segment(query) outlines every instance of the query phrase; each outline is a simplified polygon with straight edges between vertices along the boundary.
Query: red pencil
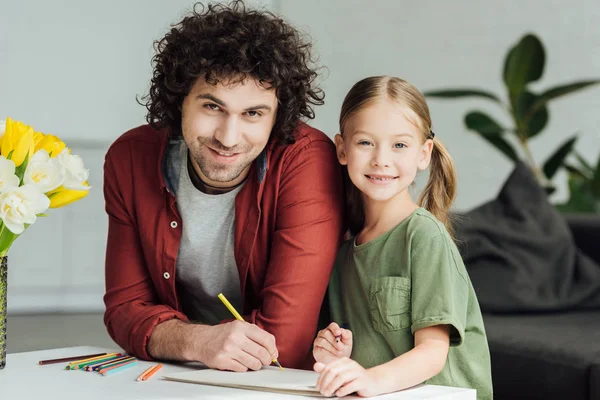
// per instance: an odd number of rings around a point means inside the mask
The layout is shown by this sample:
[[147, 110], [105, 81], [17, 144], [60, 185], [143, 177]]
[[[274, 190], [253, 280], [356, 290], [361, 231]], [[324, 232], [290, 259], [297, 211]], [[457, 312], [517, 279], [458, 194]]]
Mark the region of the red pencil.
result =
[[108, 354], [106, 353], [96, 353], [98, 354], [93, 354], [85, 355], [55, 359], [42, 360], [37, 363], [40, 365], [45, 365], [59, 363], [71, 361], [82, 360]]

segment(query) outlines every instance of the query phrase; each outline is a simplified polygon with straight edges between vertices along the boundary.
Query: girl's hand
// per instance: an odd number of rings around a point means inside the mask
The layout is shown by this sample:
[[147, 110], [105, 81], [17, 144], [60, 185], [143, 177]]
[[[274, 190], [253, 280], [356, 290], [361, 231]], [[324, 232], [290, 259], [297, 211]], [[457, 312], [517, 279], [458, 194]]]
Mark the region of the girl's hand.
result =
[[318, 334], [313, 344], [313, 355], [316, 361], [321, 363], [328, 364], [342, 357], [350, 357], [352, 350], [353, 343], [352, 338], [352, 332], [349, 330], [340, 328], [338, 324], [332, 322], [328, 327], [318, 332]]
[[327, 365], [317, 362], [314, 366], [314, 370], [320, 374], [316, 384], [316, 389], [325, 396], [334, 396], [342, 397], [355, 392], [362, 397], [371, 397], [382, 393], [376, 378], [373, 372], [364, 368], [354, 360], [344, 357], [333, 362]]

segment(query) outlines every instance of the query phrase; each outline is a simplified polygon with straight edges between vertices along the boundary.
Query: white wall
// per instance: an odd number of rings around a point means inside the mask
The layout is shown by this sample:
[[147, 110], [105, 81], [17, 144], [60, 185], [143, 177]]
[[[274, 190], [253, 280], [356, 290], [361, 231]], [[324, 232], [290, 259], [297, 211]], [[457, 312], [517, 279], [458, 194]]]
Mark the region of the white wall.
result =
[[[524, 1], [434, 0], [326, 0], [282, 0], [280, 12], [310, 33], [316, 43], [315, 48], [329, 71], [323, 82], [327, 103], [318, 110], [314, 125], [331, 135], [338, 132], [337, 121], [342, 100], [353, 83], [366, 76], [383, 74], [394, 75], [407, 79], [423, 91], [447, 87], [475, 86], [488, 89], [505, 97], [501, 75], [506, 52], [527, 32], [535, 32], [546, 45], [547, 63], [543, 79], [533, 87], [543, 89], [557, 84], [590, 77], [600, 78], [600, 0], [528, 0]], [[494, 197], [513, 165], [488, 144], [464, 127], [463, 118], [467, 111], [475, 107], [487, 110], [501, 121], [510, 122], [498, 108], [481, 100], [444, 100], [434, 99], [429, 101], [436, 134], [449, 148], [456, 162], [459, 181], [456, 208], [466, 210]], [[545, 160], [564, 139], [579, 131], [582, 135], [576, 148], [595, 163], [600, 153], [600, 85], [577, 94], [565, 97], [549, 105], [550, 119], [547, 129], [532, 141], [532, 149], [536, 160]], [[565, 176], [559, 176], [557, 182], [560, 186], [555, 199], [565, 198]]]
[[[102, 193], [102, 166], [104, 153], [112, 140], [128, 129], [144, 122], [145, 109], [137, 104], [134, 96], [146, 94], [151, 72], [152, 45], [194, 2], [190, 0], [106, 0], [101, 2], [76, 0], [0, 0], [0, 120], [7, 116], [24, 121], [42, 132], [57, 134], [84, 158], [91, 171], [92, 193], [83, 201], [51, 213], [51, 217], [37, 222], [23, 237], [19, 238], [9, 253], [9, 312], [102, 310], [104, 254], [107, 224]], [[423, 90], [459, 86], [477, 86], [502, 94], [501, 71], [506, 50], [526, 32], [534, 32], [543, 39], [549, 56], [545, 74], [537, 89], [586, 77], [600, 77], [600, 3], [596, 0], [573, 0], [570, 4], [557, 0], [531, 0], [519, 2], [482, 2], [475, 0], [434, 1], [382, 0], [255, 0], [249, 3], [267, 6], [310, 33], [315, 42], [315, 50], [328, 70], [323, 77], [327, 104], [317, 109], [317, 119], [311, 123], [331, 135], [337, 132], [337, 117], [343, 96], [355, 81], [367, 75], [388, 74], [404, 77]], [[459, 178], [458, 209], [468, 209], [495, 196], [512, 165], [482, 140], [465, 129], [462, 121], [466, 110], [479, 107], [508, 122], [494, 106], [473, 100], [453, 101], [430, 101], [436, 133], [448, 145], [456, 160]], [[595, 160], [600, 152], [600, 86], [560, 100], [550, 105], [551, 119], [548, 127], [532, 144], [536, 159], [544, 159], [567, 136], [578, 130], [583, 134], [577, 147], [588, 158]], [[563, 189], [556, 196], [566, 195]]]

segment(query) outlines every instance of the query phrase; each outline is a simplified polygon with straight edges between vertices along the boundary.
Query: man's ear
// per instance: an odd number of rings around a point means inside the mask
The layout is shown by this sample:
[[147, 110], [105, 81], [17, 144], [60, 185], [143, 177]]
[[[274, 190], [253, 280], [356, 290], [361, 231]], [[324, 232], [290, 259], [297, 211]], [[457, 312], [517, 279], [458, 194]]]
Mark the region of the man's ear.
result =
[[420, 153], [418, 165], [418, 170], [425, 170], [429, 166], [431, 159], [432, 152], [435, 145], [432, 139], [427, 139], [421, 148]]
[[338, 160], [341, 165], [347, 165], [344, 140], [342, 136], [340, 134], [336, 134], [335, 138], [334, 138]]

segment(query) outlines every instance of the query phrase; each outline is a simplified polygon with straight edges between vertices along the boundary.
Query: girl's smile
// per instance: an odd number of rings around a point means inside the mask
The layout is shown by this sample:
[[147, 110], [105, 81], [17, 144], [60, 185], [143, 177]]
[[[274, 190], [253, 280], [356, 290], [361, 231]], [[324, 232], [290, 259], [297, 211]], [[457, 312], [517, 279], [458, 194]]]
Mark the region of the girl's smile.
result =
[[431, 141], [422, 143], [422, 135], [416, 125], [408, 118], [410, 111], [391, 100], [383, 98], [372, 103], [353, 114], [345, 123], [343, 137], [337, 137], [338, 157], [341, 163], [347, 166], [349, 176], [353, 183], [364, 195], [365, 207], [369, 207], [369, 202], [406, 200], [408, 196], [408, 189], [413, 182], [418, 171], [427, 167], [431, 150]]

